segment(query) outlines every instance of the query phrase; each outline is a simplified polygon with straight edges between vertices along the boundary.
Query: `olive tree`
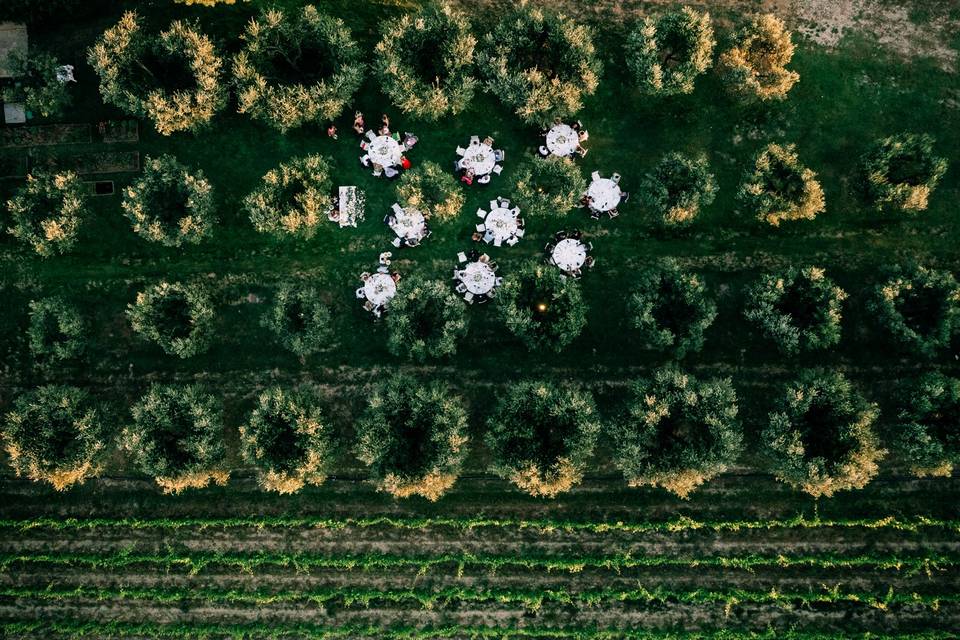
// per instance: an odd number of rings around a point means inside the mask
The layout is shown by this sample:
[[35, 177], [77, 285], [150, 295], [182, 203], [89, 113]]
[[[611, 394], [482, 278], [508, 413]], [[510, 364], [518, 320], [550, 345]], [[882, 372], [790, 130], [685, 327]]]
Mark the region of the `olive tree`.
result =
[[839, 372], [804, 370], [796, 380], [787, 384], [779, 396], [777, 404], [761, 434], [761, 441], [764, 453], [770, 459], [771, 469], [777, 478], [816, 497], [833, 495], [836, 491], [863, 488], [878, 472], [877, 462], [886, 454], [879, 446], [872, 427], [879, 413], [876, 405], [866, 402], [853, 388], [850, 382]]
[[7, 201], [7, 208], [13, 223], [8, 232], [20, 241], [29, 244], [38, 255], [45, 257], [66, 253], [76, 244], [80, 227], [89, 213], [88, 202], [82, 182], [76, 173], [70, 172], [51, 173], [38, 171], [28, 175], [25, 184], [17, 190], [12, 198]]
[[173, 21], [167, 30], [150, 34], [143, 30], [141, 20], [135, 11], [127, 11], [117, 24], [106, 30], [88, 52], [88, 61], [100, 78], [100, 91], [105, 103], [113, 105], [129, 114], [150, 119], [159, 133], [166, 135], [180, 131], [196, 131], [209, 124], [215, 114], [226, 105], [228, 91], [222, 82], [222, 60], [209, 37], [201, 33], [196, 25], [180, 21]]
[[457, 181], [450, 173], [446, 172], [436, 163], [428, 161], [411, 170], [404, 172], [397, 184], [396, 191], [397, 198], [404, 206], [417, 209], [433, 221], [444, 222], [452, 220], [460, 214], [466, 198]]
[[586, 307], [578, 284], [575, 280], [564, 277], [556, 268], [530, 261], [505, 277], [496, 297], [499, 315], [510, 332], [518, 338], [532, 351], [543, 349], [559, 352], [578, 336], [586, 324]]
[[793, 57], [794, 49], [791, 33], [785, 26], [782, 20], [771, 14], [757, 15], [734, 36], [732, 47], [721, 54], [718, 61], [718, 69], [721, 77], [733, 94], [746, 101], [759, 101], [782, 100], [799, 79], [799, 74], [787, 68]]
[[281, 345], [302, 359], [331, 346], [334, 338], [333, 318], [330, 309], [324, 302], [316, 289], [290, 282], [282, 284], [276, 294], [273, 302], [268, 308], [261, 320], [261, 325], [273, 332]]
[[545, 11], [539, 8], [522, 5], [517, 11], [505, 17], [483, 36], [476, 58], [477, 65], [488, 89], [527, 123], [545, 125], [555, 118], [573, 115], [582, 107], [583, 96], [593, 94], [597, 88], [601, 67], [593, 42], [593, 32], [589, 27], [575, 22], [572, 18]]
[[71, 102], [71, 96], [66, 83], [58, 80], [58, 71], [61, 65], [51, 54], [44, 52], [35, 52], [31, 54], [25, 54], [12, 50], [7, 56], [7, 63], [11, 76], [16, 78], [16, 83], [5, 86], [2, 93], [4, 102], [23, 102], [26, 109], [45, 117], [57, 117], [63, 114]]
[[124, 189], [121, 207], [133, 226], [133, 230], [145, 239], [170, 247], [179, 247], [186, 243], [195, 244], [210, 236], [216, 220], [212, 186], [200, 170], [192, 172], [171, 155], [163, 155], [156, 158], [146, 157], [141, 177]]
[[72, 387], [47, 385], [22, 395], [15, 400], [12, 410], [7, 414], [2, 439], [11, 465], [18, 476], [26, 476], [32, 480], [48, 482], [59, 492], [100, 473], [107, 448], [108, 437], [102, 416], [85, 391]]
[[232, 70], [237, 93], [238, 111], [284, 132], [308, 123], [335, 119], [350, 101], [362, 83], [365, 68], [361, 51], [343, 20], [319, 12], [314, 5], [308, 4], [296, 9], [271, 8], [262, 10], [259, 16], [250, 20], [241, 36], [243, 47], [233, 58]]
[[672, 261], [658, 268], [646, 268], [637, 272], [636, 285], [628, 300], [630, 326], [638, 330], [641, 340], [647, 347], [668, 351], [678, 358], [701, 349], [704, 342], [704, 333], [713, 323], [717, 314], [716, 304], [709, 294], [705, 283], [698, 275], [683, 271]]
[[866, 199], [879, 210], [889, 209], [910, 212], [921, 211], [927, 209], [929, 197], [945, 174], [948, 166], [948, 159], [935, 155], [933, 148], [934, 140], [930, 135], [902, 134], [885, 138], [877, 143], [862, 157], [859, 168], [859, 187]]
[[321, 223], [327, 220], [327, 215], [332, 205], [331, 162], [324, 156], [313, 154], [284, 162], [263, 176], [261, 186], [245, 197], [244, 206], [257, 232], [270, 234], [279, 239], [294, 238], [307, 240], [313, 237]]
[[867, 308], [870, 314], [895, 342], [917, 354], [931, 358], [950, 347], [952, 338], [960, 329], [960, 285], [950, 272], [915, 266], [894, 267], [885, 281], [874, 287], [867, 301]]
[[441, 382], [422, 382], [406, 375], [396, 375], [374, 389], [368, 397], [367, 408], [356, 425], [357, 437], [356, 453], [358, 458], [370, 467], [371, 477], [379, 489], [401, 499], [416, 494], [434, 502], [454, 485], [466, 455], [467, 431], [467, 415], [462, 399]]
[[746, 175], [738, 193], [739, 199], [756, 218], [775, 227], [785, 220], [812, 220], [825, 209], [824, 193], [815, 173], [800, 163], [794, 145], [769, 144], [758, 154], [753, 170]]
[[270, 387], [258, 396], [256, 405], [245, 424], [239, 427], [241, 449], [245, 461], [258, 469], [259, 483], [264, 489], [282, 494], [296, 493], [307, 484], [320, 485], [325, 481], [333, 457], [333, 432], [312, 396], [284, 390], [278, 387]]
[[931, 372], [914, 381], [899, 393], [892, 444], [897, 453], [909, 464], [913, 473], [921, 477], [928, 476], [949, 477], [956, 465], [960, 464], [960, 379]]
[[688, 226], [695, 220], [701, 209], [713, 203], [719, 188], [716, 179], [709, 169], [709, 165], [706, 156], [692, 157], [677, 153], [669, 153], [663, 157], [653, 170], [647, 173], [641, 184], [638, 194], [643, 206], [660, 225], [666, 228], [678, 228]]
[[531, 156], [522, 161], [517, 170], [515, 185], [515, 201], [524, 214], [539, 217], [564, 216], [577, 206], [581, 197], [587, 189], [587, 183], [580, 169], [571, 159], [553, 156], [543, 159]]
[[554, 497], [569, 490], [581, 481], [601, 427], [592, 395], [588, 392], [555, 385], [548, 382], [527, 380], [514, 383], [505, 391], [493, 414], [488, 418], [486, 440], [493, 459], [491, 471], [513, 483], [521, 490], [537, 497]]
[[202, 353], [209, 348], [213, 337], [214, 310], [212, 301], [204, 288], [199, 285], [162, 281], [139, 292], [134, 303], [128, 305], [127, 316], [133, 329], [145, 339], [154, 342], [170, 355], [186, 358]]
[[736, 393], [729, 379], [699, 380], [675, 368], [664, 368], [655, 372], [652, 378], [634, 381], [629, 387], [625, 412], [609, 431], [614, 445], [614, 462], [623, 472], [630, 486], [658, 486], [686, 499], [694, 489], [724, 471], [734, 463], [742, 450], [742, 428], [737, 419], [738, 409]]
[[716, 44], [710, 14], [697, 12], [687, 6], [678, 11], [668, 12], [656, 18], [647, 17], [629, 33], [626, 43], [626, 63], [633, 77], [643, 92], [654, 95], [690, 94], [693, 90], [695, 79], [712, 65], [712, 56]]
[[468, 327], [465, 304], [444, 281], [415, 279], [406, 283], [402, 291], [391, 300], [390, 311], [386, 321], [388, 334], [387, 348], [395, 355], [404, 355], [418, 362], [455, 355], [459, 341], [465, 337]]
[[744, 316], [768, 339], [774, 342], [783, 354], [793, 355], [801, 351], [821, 350], [839, 343], [841, 336], [842, 305], [848, 294], [825, 275], [824, 269], [817, 267], [806, 267], [801, 269], [791, 268], [779, 273], [766, 274], [746, 289]]
[[51, 297], [29, 302], [29, 325], [27, 331], [28, 344], [31, 354], [42, 363], [56, 363], [77, 358], [85, 348], [86, 327], [82, 316], [75, 306], [58, 297]]
[[226, 450], [224, 445], [222, 408], [217, 398], [201, 385], [169, 385], [153, 384], [142, 398], [131, 408], [132, 422], [124, 430], [120, 440], [141, 472], [153, 477], [164, 493], [178, 493], [188, 488], [203, 488], [212, 481], [221, 485], [226, 484], [229, 474], [225, 467]]
[[421, 118], [433, 120], [446, 115], [455, 115], [465, 110], [473, 97], [478, 82], [474, 76], [474, 51], [477, 41], [470, 31], [470, 24], [464, 16], [445, 2], [425, 4], [417, 13], [407, 13], [397, 20], [384, 23], [381, 40], [375, 47], [375, 70], [383, 91], [393, 104], [406, 113]]

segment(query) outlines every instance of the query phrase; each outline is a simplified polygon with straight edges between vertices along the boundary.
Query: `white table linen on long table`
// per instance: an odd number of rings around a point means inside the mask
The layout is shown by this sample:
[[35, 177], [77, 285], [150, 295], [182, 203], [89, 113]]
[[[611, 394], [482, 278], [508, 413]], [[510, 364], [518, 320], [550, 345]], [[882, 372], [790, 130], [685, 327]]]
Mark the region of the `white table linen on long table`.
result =
[[357, 188], [354, 186], [339, 186], [338, 191], [338, 207], [339, 213], [338, 218], [339, 226], [342, 227], [350, 226], [357, 227]]
[[603, 212], [608, 211], [616, 207], [620, 202], [622, 195], [621, 191], [617, 183], [610, 179], [606, 178], [600, 178], [592, 181], [588, 189], [587, 194], [592, 200], [591, 206], [594, 210]]
[[377, 136], [368, 144], [367, 153], [372, 163], [385, 167], [392, 167], [400, 164], [403, 151], [402, 147], [399, 142], [390, 136]]
[[558, 242], [555, 246], [552, 253], [552, 257], [554, 264], [562, 270], [568, 272], [574, 271], [582, 267], [585, 261], [587, 253], [586, 246], [578, 240], [568, 238]]
[[398, 237], [406, 239], [422, 239], [426, 230], [425, 218], [422, 212], [412, 207], [408, 207], [394, 213], [394, 221], [390, 225], [392, 229]]
[[385, 273], [374, 273], [368, 278], [364, 284], [364, 292], [367, 299], [374, 304], [381, 306], [386, 305], [396, 294], [396, 283], [390, 275]]
[[461, 280], [464, 284], [469, 292], [475, 295], [482, 295], [488, 293], [494, 288], [496, 281], [495, 271], [486, 263], [477, 261], [466, 264], [462, 273]]
[[485, 218], [484, 225], [487, 231], [491, 233], [494, 240], [498, 240], [504, 242], [516, 235], [518, 228], [518, 221], [517, 216], [514, 210], [503, 207], [496, 207], [491, 210]]
[[492, 172], [496, 163], [494, 150], [488, 145], [479, 142], [477, 143], [471, 143], [463, 155], [461, 164], [464, 169], [472, 169], [476, 176], [481, 176], [486, 175]]
[[557, 156], [566, 157], [571, 155], [576, 151], [579, 141], [578, 133], [571, 126], [562, 123], [553, 125], [546, 135], [546, 145], [551, 154]]

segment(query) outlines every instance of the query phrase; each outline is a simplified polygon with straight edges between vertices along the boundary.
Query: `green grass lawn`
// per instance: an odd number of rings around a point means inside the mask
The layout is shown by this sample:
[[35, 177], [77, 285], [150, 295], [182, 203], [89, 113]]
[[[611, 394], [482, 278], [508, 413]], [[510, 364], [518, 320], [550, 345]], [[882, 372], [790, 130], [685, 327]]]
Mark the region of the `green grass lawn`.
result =
[[[604, 412], [617, 411], [619, 383], [667, 363], [666, 356], [640, 348], [626, 325], [626, 300], [636, 268], [671, 256], [703, 274], [719, 301], [720, 314], [701, 353], [689, 355], [683, 364], [698, 374], [731, 376], [741, 393], [748, 430], [768, 407], [770, 383], [808, 365], [840, 365], [882, 404], [896, 381], [932, 367], [958, 372], [957, 349], [931, 364], [889, 347], [861, 308], [864, 288], [877, 281], [879, 265], [913, 260], [957, 271], [960, 252], [957, 200], [960, 177], [956, 162], [932, 197], [929, 210], [915, 216], [879, 216], [861, 204], [849, 186], [858, 156], [876, 139], [906, 130], [935, 135], [937, 152], [954, 160], [960, 141], [960, 117], [946, 102], [960, 87], [957, 76], [924, 59], [904, 61], [855, 36], [829, 51], [801, 40], [793, 65], [802, 77], [786, 101], [763, 110], [744, 110], [725, 97], [712, 71], [699, 79], [693, 95], [663, 99], [646, 97], [630, 87], [620, 49], [624, 34], [618, 29], [597, 35], [605, 70], [597, 94], [587, 99], [579, 118], [590, 133], [588, 157], [577, 161], [585, 174], [620, 172], [624, 189], [635, 193], [641, 177], [668, 151], [706, 153], [721, 185], [719, 196], [688, 232], [659, 232], [633, 198], [615, 220], [592, 221], [580, 210], [560, 219], [527, 219], [527, 234], [516, 247], [484, 247], [507, 275], [524, 260], [541, 257], [543, 245], [559, 229], [581, 228], [593, 243], [597, 266], [580, 281], [589, 310], [585, 332], [562, 353], [531, 353], [504, 331], [492, 305], [470, 307], [471, 333], [454, 358], [417, 370], [446, 379], [468, 396], [477, 419], [492, 409], [498, 386], [522, 376], [547, 376], [582, 381], [598, 391]], [[42, 261], [29, 255], [8, 236], [0, 240], [5, 311], [0, 315], [3, 404], [20, 391], [50, 380], [86, 386], [113, 403], [118, 424], [125, 420], [124, 408], [151, 381], [206, 381], [228, 398], [228, 424], [240, 423], [256, 390], [271, 383], [323, 385], [345, 431], [363, 398], [358, 388], [408, 364], [386, 352], [384, 329], [353, 299], [359, 273], [375, 268], [378, 253], [391, 248], [392, 232], [381, 220], [395, 200], [394, 183], [375, 178], [357, 162], [360, 151], [347, 114], [339, 120], [340, 140], [330, 140], [319, 125], [281, 135], [236, 113], [234, 102], [202, 133], [161, 136], [143, 121], [138, 149], [142, 155], [173, 154], [187, 165], [202, 168], [215, 187], [220, 217], [212, 239], [198, 246], [170, 249], [150, 244], [133, 233], [116, 196], [95, 199], [95, 215], [72, 254]], [[506, 153], [504, 172], [489, 185], [469, 188], [461, 217], [433, 228], [433, 235], [417, 249], [394, 250], [394, 268], [403, 274], [448, 279], [458, 252], [470, 248], [476, 209], [498, 195], [509, 197], [518, 161], [542, 143], [536, 128], [527, 126], [489, 95], [479, 94], [465, 114], [430, 123], [408, 118], [388, 104], [372, 78], [367, 80], [354, 101], [371, 122], [389, 112], [395, 130], [416, 132], [421, 142], [408, 154], [415, 166], [429, 159], [449, 168], [472, 134], [493, 136]], [[821, 265], [851, 295], [845, 311], [843, 342], [829, 353], [785, 358], [751, 332], [741, 316], [742, 288], [766, 268], [788, 265]], [[279, 162], [310, 152], [333, 158], [335, 184], [355, 184], [366, 192], [367, 220], [356, 229], [327, 225], [312, 241], [281, 243], [255, 233], [241, 208], [242, 198]], [[227, 53], [236, 52], [242, 26], [262, 2], [211, 9], [162, 3], [116, 2], [77, 20], [31, 33], [31, 46], [48, 48], [76, 67], [75, 105], [64, 122], [94, 122], [123, 115], [100, 101], [95, 75], [84, 60], [86, 47], [128, 7], [138, 4], [152, 27], [164, 27], [173, 17], [196, 17]], [[160, 279], [205, 281], [218, 300], [218, 339], [209, 353], [182, 361], [132, 335], [123, 313], [138, 289]], [[785, 223], [778, 229], [764, 228], [737, 210], [736, 189], [759, 147], [774, 142], [795, 142], [801, 161], [820, 175], [828, 209], [813, 222]], [[267, 301], [280, 280], [303, 279], [315, 284], [334, 307], [339, 341], [334, 351], [309, 358], [305, 364], [276, 347], [258, 321], [265, 305], [244, 302], [250, 292]], [[51, 371], [32, 369], [23, 338], [27, 299], [55, 293], [71, 298], [89, 314], [94, 332], [85, 362]], [[372, 51], [379, 25], [399, 12], [394, 5], [333, 0], [323, 7], [348, 22], [365, 51]], [[0, 181], [0, 196], [9, 196], [18, 182]], [[121, 189], [133, 175], [111, 175]], [[720, 30], [720, 49], [729, 36]]]

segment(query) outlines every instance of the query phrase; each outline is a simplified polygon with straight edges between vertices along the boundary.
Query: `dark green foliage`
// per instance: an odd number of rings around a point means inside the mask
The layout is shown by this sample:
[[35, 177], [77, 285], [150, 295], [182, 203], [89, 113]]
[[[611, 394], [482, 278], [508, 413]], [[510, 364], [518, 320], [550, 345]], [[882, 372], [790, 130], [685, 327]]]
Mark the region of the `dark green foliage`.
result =
[[592, 30], [568, 17], [522, 5], [517, 11], [504, 17], [494, 28], [484, 34], [481, 47], [476, 56], [477, 66], [485, 80], [487, 89], [517, 113], [525, 123], [545, 125], [557, 117], [566, 117], [580, 111], [583, 95], [592, 95], [597, 88], [601, 66], [594, 47]]
[[447, 284], [438, 280], [415, 279], [404, 283], [403, 289], [391, 300], [387, 322], [388, 336], [387, 347], [394, 355], [405, 355], [417, 362], [454, 355], [459, 341], [467, 334], [468, 326], [465, 305], [461, 298], [455, 294]]
[[866, 304], [870, 314], [895, 342], [917, 354], [931, 358], [948, 348], [952, 338], [960, 328], [960, 285], [950, 272], [930, 269], [919, 266], [893, 267], [888, 279], [874, 288]]
[[3, 101], [8, 102], [23, 101], [26, 109], [45, 117], [61, 117], [71, 102], [71, 98], [67, 83], [61, 82], [57, 79], [57, 71], [61, 64], [50, 54], [38, 51], [27, 56], [15, 51], [10, 53], [7, 62], [13, 76], [18, 84], [3, 87]]
[[955, 466], [960, 463], [960, 379], [936, 373], [927, 373], [906, 387], [899, 396], [892, 443], [897, 452], [918, 476], [950, 476]]
[[506, 277], [498, 291], [496, 300], [499, 314], [509, 330], [531, 350], [547, 349], [559, 352], [578, 336], [586, 324], [586, 309], [578, 283], [574, 280], [565, 277], [555, 268], [535, 262], [528, 262]]
[[704, 482], [723, 472], [736, 461], [742, 449], [742, 429], [737, 419], [738, 409], [736, 393], [729, 379], [716, 379], [702, 382], [678, 369], [666, 368], [655, 372], [653, 378], [635, 381], [630, 387], [625, 414], [611, 429], [616, 464], [623, 472], [631, 486], [660, 486], [684, 498]]
[[416, 13], [405, 14], [399, 20], [384, 22], [381, 42], [376, 45], [374, 55], [376, 70], [383, 92], [404, 112], [421, 118], [433, 120], [445, 115], [455, 115], [465, 110], [473, 96], [478, 81], [473, 77], [474, 67], [473, 62], [476, 39], [470, 32], [470, 24], [463, 15], [444, 3], [427, 3]]
[[158, 485], [166, 492], [178, 493], [186, 488], [203, 488], [212, 480], [222, 485], [226, 483], [229, 473], [224, 470], [226, 451], [224, 446], [222, 408], [219, 401], [201, 385], [169, 385], [153, 384], [145, 395], [131, 408], [132, 422], [123, 432], [124, 445], [140, 471], [154, 477]]
[[680, 270], [676, 263], [670, 261], [661, 268], [645, 268], [636, 274], [637, 284], [628, 301], [629, 319], [630, 325], [639, 331], [641, 340], [649, 347], [668, 351], [680, 359], [690, 351], [700, 351], [704, 342], [704, 333], [717, 316], [716, 303], [709, 297], [706, 286], [700, 277]]
[[397, 375], [376, 388], [369, 396], [367, 409], [356, 425], [358, 440], [356, 450], [357, 457], [370, 467], [370, 473], [378, 488], [397, 497], [407, 497], [417, 494], [434, 502], [454, 484], [467, 453], [467, 415], [462, 399], [439, 381], [426, 383], [409, 376]]
[[303, 358], [332, 346], [334, 338], [333, 318], [328, 306], [323, 303], [319, 293], [315, 288], [293, 283], [284, 283], [277, 292], [274, 301], [261, 319], [261, 325], [272, 331], [283, 346], [296, 355]]
[[946, 172], [948, 165], [946, 158], [936, 156], [933, 149], [934, 139], [930, 135], [903, 134], [882, 139], [862, 157], [859, 169], [859, 186], [865, 198], [878, 209], [893, 209], [911, 212], [927, 209], [930, 195]]
[[41, 387], [16, 399], [12, 410], [7, 414], [3, 435], [4, 446], [16, 474], [26, 476], [33, 480], [50, 482], [56, 490], [63, 490], [99, 473], [106, 448], [108, 437], [101, 416], [85, 392], [77, 388], [51, 385]]
[[512, 384], [505, 392], [496, 409], [489, 419], [486, 442], [493, 455], [492, 471], [514, 483], [518, 488], [535, 496], [552, 497], [571, 488], [582, 480], [584, 469], [592, 453], [601, 426], [591, 393], [537, 381], [522, 381]]
[[702, 207], [708, 206], [715, 200], [719, 185], [710, 170], [706, 156], [692, 157], [677, 153], [669, 153], [663, 157], [654, 169], [645, 176], [638, 194], [644, 207], [652, 218], [659, 224], [667, 228], [688, 226], [695, 220]]
[[279, 239], [294, 238], [304, 240], [312, 238], [321, 224], [326, 223], [328, 211], [332, 206], [331, 194], [333, 185], [331, 177], [332, 166], [328, 157], [312, 154], [286, 161], [264, 175], [260, 186], [244, 198], [243, 204], [255, 229], [262, 233], [268, 233]]
[[782, 390], [775, 412], [769, 413], [769, 421], [761, 435], [763, 450], [771, 461], [771, 469], [778, 478], [816, 497], [829, 496], [840, 490], [862, 488], [878, 473], [877, 463], [885, 453], [879, 446], [872, 427], [879, 413], [875, 404], [867, 403], [853, 388], [849, 381], [839, 372], [805, 370]]
[[239, 428], [242, 451], [245, 461], [258, 468], [260, 484], [266, 489], [284, 494], [297, 492], [306, 484], [321, 485], [325, 479], [331, 463], [332, 451], [332, 429], [326, 422], [314, 398], [305, 394], [288, 392], [278, 387], [272, 387], [261, 393], [247, 423]]
[[34, 357], [40, 362], [46, 364], [69, 360], [77, 357], [83, 352], [85, 345], [85, 324], [77, 308], [60, 298], [54, 297], [29, 302], [30, 322], [27, 333], [29, 349]]
[[807, 267], [802, 269], [790, 268], [781, 273], [764, 275], [746, 290], [745, 317], [756, 326], [765, 337], [773, 341], [782, 353], [792, 355], [802, 351], [825, 349], [839, 343], [841, 336], [842, 303], [847, 297], [846, 293], [825, 276], [824, 270], [817, 267]]
[[465, 200], [463, 192], [455, 177], [444, 170], [436, 162], [426, 161], [413, 169], [403, 173], [397, 184], [396, 191], [398, 200], [405, 205], [419, 210], [432, 221], [443, 222], [455, 219], [460, 213]]
[[754, 167], [747, 175], [738, 192], [738, 198], [756, 218], [775, 227], [785, 220], [812, 220], [825, 209], [825, 200], [822, 188], [814, 172], [800, 163], [794, 145], [768, 144], [757, 156]]
[[528, 155], [517, 169], [515, 200], [522, 214], [541, 217], [554, 216], [558, 217], [566, 215], [577, 205], [581, 196], [587, 191], [587, 183], [580, 170], [571, 159], [553, 156], [543, 159]]
[[26, 184], [19, 188], [11, 199], [6, 202], [13, 224], [7, 231], [17, 239], [31, 246], [38, 255], [45, 257], [66, 253], [76, 244], [80, 227], [89, 212], [82, 182], [74, 172], [50, 173], [38, 171], [27, 176]]
[[167, 353], [184, 359], [206, 351], [212, 342], [213, 334], [214, 308], [210, 298], [201, 285], [161, 282], [137, 294], [136, 301], [128, 306], [127, 315], [133, 329], [144, 338], [157, 344]]
[[626, 44], [626, 62], [637, 83], [643, 92], [654, 95], [666, 95], [687, 94], [693, 92], [695, 79], [711, 66], [715, 41], [709, 13], [699, 13], [688, 7], [679, 10], [663, 14], [656, 18], [647, 17], [629, 33]]

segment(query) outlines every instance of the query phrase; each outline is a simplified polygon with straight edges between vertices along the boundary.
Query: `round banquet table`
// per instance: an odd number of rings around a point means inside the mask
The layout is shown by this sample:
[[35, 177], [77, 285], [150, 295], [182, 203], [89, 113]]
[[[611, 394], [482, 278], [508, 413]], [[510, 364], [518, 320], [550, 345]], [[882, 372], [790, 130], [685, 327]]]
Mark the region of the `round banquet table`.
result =
[[558, 242], [554, 248], [552, 254], [553, 263], [562, 270], [568, 272], [574, 271], [582, 267], [585, 261], [587, 253], [586, 246], [577, 240], [568, 238]]
[[502, 207], [498, 207], [491, 210], [485, 218], [484, 225], [489, 232], [493, 235], [493, 239], [504, 242], [517, 234], [518, 228], [518, 220], [516, 214], [510, 209]]
[[605, 212], [614, 208], [619, 204], [621, 197], [621, 191], [617, 183], [610, 179], [606, 178], [599, 178], [591, 183], [588, 189], [587, 194], [592, 200], [591, 208], [597, 211]]
[[574, 154], [579, 143], [579, 135], [569, 125], [560, 123], [553, 126], [548, 132], [546, 136], [546, 146], [552, 155], [565, 157], [570, 156]]
[[377, 305], [382, 306], [388, 303], [396, 294], [396, 284], [391, 276], [388, 274], [378, 272], [370, 276], [364, 284], [364, 292], [368, 300]]
[[472, 143], [466, 150], [463, 156], [462, 166], [466, 169], [472, 169], [476, 176], [486, 175], [492, 172], [496, 163], [494, 151], [490, 146], [480, 143]]
[[371, 162], [379, 165], [383, 167], [391, 167], [401, 164], [402, 148], [400, 143], [390, 136], [378, 136], [368, 143], [367, 152]]
[[412, 207], [403, 208], [401, 213], [394, 214], [395, 221], [391, 226], [398, 237], [406, 239], [421, 239], [425, 233], [426, 227], [424, 215], [418, 210]]
[[478, 295], [486, 294], [493, 289], [496, 281], [495, 273], [488, 264], [479, 261], [469, 263], [464, 267], [461, 279], [469, 292]]

